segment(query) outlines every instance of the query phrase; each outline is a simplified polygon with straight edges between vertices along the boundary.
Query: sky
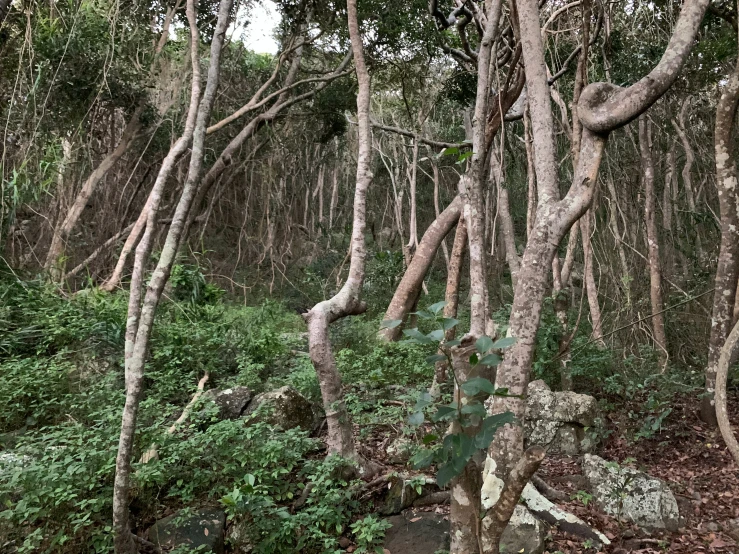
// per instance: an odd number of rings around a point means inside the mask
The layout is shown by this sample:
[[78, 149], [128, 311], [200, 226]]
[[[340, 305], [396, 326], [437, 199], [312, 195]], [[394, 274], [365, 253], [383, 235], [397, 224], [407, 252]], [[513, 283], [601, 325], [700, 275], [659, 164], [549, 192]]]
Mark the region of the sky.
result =
[[257, 53], [275, 54], [278, 50], [278, 43], [271, 37], [280, 20], [280, 15], [273, 1], [271, 0], [260, 0], [251, 10], [250, 22], [248, 27], [239, 29], [243, 34], [245, 46]]

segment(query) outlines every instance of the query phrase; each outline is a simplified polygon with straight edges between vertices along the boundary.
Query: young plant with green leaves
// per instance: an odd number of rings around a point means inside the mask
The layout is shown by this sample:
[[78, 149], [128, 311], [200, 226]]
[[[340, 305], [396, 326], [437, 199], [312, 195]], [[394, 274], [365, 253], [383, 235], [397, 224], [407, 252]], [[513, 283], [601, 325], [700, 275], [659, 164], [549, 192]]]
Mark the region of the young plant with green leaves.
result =
[[[443, 309], [446, 303], [442, 301], [414, 313], [419, 319], [437, 327], [426, 335], [416, 328], [404, 330], [405, 343], [437, 347], [437, 353], [427, 356], [426, 361], [432, 364], [442, 361], [447, 363], [454, 381], [456, 391], [452, 403], [441, 403], [428, 392], [421, 393], [407, 422], [414, 427], [421, 427], [426, 419], [426, 412], [433, 412], [430, 419], [434, 423], [451, 423], [451, 430], [442, 438], [432, 433], [424, 435], [423, 442], [426, 447], [419, 450], [411, 459], [415, 468], [423, 468], [435, 464], [437, 468], [437, 483], [443, 487], [461, 473], [474, 454], [488, 448], [498, 428], [508, 423], [513, 423], [515, 418], [510, 411], [489, 416], [483, 402], [490, 396], [507, 396], [509, 390], [495, 387], [491, 380], [481, 376], [463, 378], [459, 369], [459, 350], [453, 350], [462, 346], [463, 339], [446, 340], [445, 333], [460, 323], [456, 318], [443, 317]], [[497, 352], [514, 344], [515, 339], [510, 337], [497, 340], [482, 335], [474, 344], [474, 351], [468, 358], [469, 365], [473, 368], [483, 369], [496, 367], [502, 360]], [[383, 321], [383, 328], [392, 328], [402, 324], [399, 320]]]

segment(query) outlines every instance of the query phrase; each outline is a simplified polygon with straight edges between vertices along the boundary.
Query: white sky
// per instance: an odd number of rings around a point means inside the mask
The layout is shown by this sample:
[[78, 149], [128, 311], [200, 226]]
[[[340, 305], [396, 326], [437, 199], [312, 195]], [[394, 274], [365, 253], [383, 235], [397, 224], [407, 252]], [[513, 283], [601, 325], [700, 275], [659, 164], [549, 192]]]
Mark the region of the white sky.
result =
[[274, 32], [280, 21], [280, 14], [272, 0], [261, 0], [255, 3], [251, 10], [250, 24], [245, 28], [240, 26], [239, 30], [242, 35], [245, 46], [257, 53], [262, 53], [275, 54], [278, 49], [278, 44], [273, 37]]

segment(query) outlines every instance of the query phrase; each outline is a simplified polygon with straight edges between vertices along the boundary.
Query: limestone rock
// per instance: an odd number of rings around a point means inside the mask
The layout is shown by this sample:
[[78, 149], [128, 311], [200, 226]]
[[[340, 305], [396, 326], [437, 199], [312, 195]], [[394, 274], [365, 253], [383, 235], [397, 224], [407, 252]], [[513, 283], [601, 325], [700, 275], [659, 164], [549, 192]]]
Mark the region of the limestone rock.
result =
[[230, 420], [237, 419], [243, 414], [252, 399], [253, 395], [252, 391], [246, 387], [238, 386], [220, 391], [214, 389], [207, 391], [203, 394], [203, 398], [212, 402], [218, 407], [221, 418]]
[[413, 442], [409, 439], [402, 437], [398, 437], [389, 444], [386, 449], [387, 458], [390, 463], [397, 464], [406, 464], [410, 458], [412, 452]]
[[501, 538], [500, 549], [501, 554], [515, 553], [528, 554], [542, 554], [545, 549], [545, 541], [547, 533], [547, 525], [534, 516], [527, 508], [519, 504], [515, 508], [513, 515]]
[[530, 382], [527, 389], [525, 430], [527, 446], [534, 444], [545, 446], [549, 445], [550, 452], [573, 456], [591, 451], [594, 446], [585, 433], [585, 428], [593, 426], [596, 422], [598, 414], [597, 402], [593, 397], [572, 392], [553, 392], [542, 380]]
[[257, 395], [247, 408], [246, 415], [263, 420], [278, 426], [285, 430], [299, 427], [310, 432], [315, 428], [318, 421], [313, 404], [293, 387], [288, 385], [275, 390]]
[[379, 508], [378, 512], [382, 515], [390, 515], [397, 514], [407, 508], [411, 507], [415, 501], [425, 496], [433, 493], [439, 490], [435, 480], [429, 477], [425, 477], [423, 483], [412, 480], [411, 476], [402, 474], [392, 479], [383, 503]]
[[222, 510], [210, 508], [204, 508], [191, 515], [183, 514], [179, 512], [158, 521], [148, 530], [149, 541], [160, 547], [171, 549], [178, 546], [186, 546], [193, 550], [199, 547], [205, 547], [204, 552], [215, 554], [224, 554], [224, 531], [226, 516]]
[[622, 467], [593, 455], [585, 455], [582, 466], [583, 472], [588, 482], [595, 501], [602, 510], [613, 516], [621, 516], [644, 528], [651, 529], [666, 529], [670, 531], [678, 531], [680, 519], [678, 505], [672, 492], [664, 482], [639, 471], [626, 467]]
[[392, 524], [391, 528], [386, 531], [384, 545], [385, 550], [393, 554], [430, 554], [440, 551], [448, 551], [450, 546], [450, 522], [443, 515], [426, 512], [408, 513], [388, 518], [388, 522]]

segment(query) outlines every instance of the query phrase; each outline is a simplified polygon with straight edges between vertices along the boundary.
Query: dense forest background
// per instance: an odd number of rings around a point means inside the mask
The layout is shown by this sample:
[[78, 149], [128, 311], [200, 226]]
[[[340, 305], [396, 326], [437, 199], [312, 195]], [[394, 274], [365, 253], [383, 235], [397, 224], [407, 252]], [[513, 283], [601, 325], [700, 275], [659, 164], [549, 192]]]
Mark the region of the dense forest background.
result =
[[[737, 7], [729, 1], [484, 1], [280, 0], [265, 6], [258, 1], [0, 0], [0, 525], [0, 552], [190, 552], [186, 546], [158, 545], [146, 530], [162, 517], [215, 506], [223, 510], [227, 552], [383, 552], [385, 491], [400, 478], [401, 491], [441, 485], [440, 509], [452, 523], [451, 552], [497, 552], [500, 538], [531, 475], [567, 490], [555, 498], [586, 527], [603, 530], [609, 545], [555, 523], [542, 546], [550, 552], [734, 552], [739, 542], [739, 480], [724, 419], [737, 423], [739, 392], [733, 329], [739, 317], [739, 211], [733, 130], [737, 101]], [[514, 431], [525, 419], [527, 384], [538, 379], [554, 390], [591, 395], [598, 400], [598, 418], [584, 426], [602, 456], [669, 481], [681, 504], [682, 525], [658, 534], [640, 534], [603, 506], [582, 485], [563, 485], [572, 457], [540, 453]], [[287, 386], [315, 415], [294, 424], [278, 417], [245, 417], [257, 398]], [[266, 11], [277, 13], [274, 54], [251, 51], [247, 38], [270, 24]], [[227, 390], [248, 390], [249, 398], [233, 418], [211, 401]], [[479, 488], [497, 475], [507, 486], [489, 506]], [[458, 486], [474, 497], [471, 517], [455, 494]], [[664, 69], [668, 54], [682, 45], [676, 66]], [[402, 444], [409, 457], [392, 455], [389, 444]]]

